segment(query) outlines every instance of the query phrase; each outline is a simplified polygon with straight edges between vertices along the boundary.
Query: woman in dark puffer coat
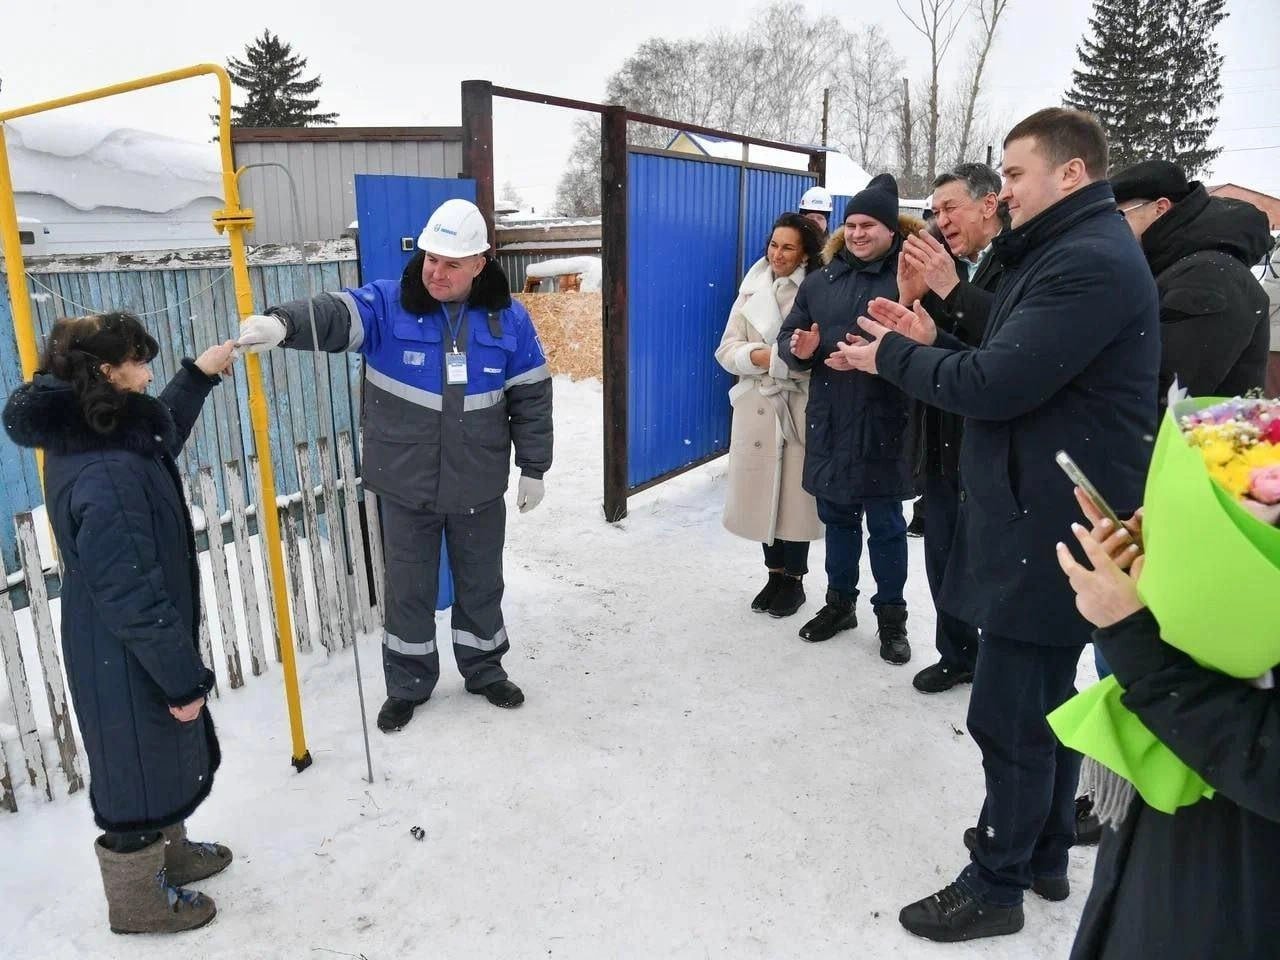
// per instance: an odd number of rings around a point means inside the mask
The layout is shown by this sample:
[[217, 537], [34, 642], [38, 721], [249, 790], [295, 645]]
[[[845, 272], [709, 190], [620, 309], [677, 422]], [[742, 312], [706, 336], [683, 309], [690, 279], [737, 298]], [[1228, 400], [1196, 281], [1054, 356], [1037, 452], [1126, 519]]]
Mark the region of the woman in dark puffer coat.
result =
[[181, 886], [210, 876], [228, 866], [232, 855], [225, 847], [188, 841], [184, 821], [208, 795], [221, 755], [204, 699], [215, 680], [198, 653], [199, 581], [194, 535], [175, 461], [200, 412], [204, 399], [234, 363], [235, 342], [229, 341], [184, 364], [157, 399], [146, 394], [158, 345], [131, 313], [111, 313], [56, 321], [35, 378], [12, 393], [2, 419], [14, 443], [44, 450], [48, 515], [64, 566], [62, 593], [62, 643], [68, 682], [90, 770], [90, 801], [97, 824], [105, 831], [96, 843], [113, 932], [177, 932], [207, 924], [217, 913], [212, 899]]

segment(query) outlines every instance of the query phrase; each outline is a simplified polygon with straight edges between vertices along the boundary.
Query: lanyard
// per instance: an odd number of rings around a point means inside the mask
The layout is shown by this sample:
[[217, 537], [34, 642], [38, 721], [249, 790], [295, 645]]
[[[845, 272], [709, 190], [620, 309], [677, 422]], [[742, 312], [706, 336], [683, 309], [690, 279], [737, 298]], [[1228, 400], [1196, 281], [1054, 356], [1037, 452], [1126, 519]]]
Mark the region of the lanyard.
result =
[[458, 312], [456, 318], [450, 318], [448, 304], [443, 305], [447, 322], [451, 336], [452, 348], [451, 352], [458, 353], [458, 339], [466, 310], [466, 305], [463, 303], [458, 305]]

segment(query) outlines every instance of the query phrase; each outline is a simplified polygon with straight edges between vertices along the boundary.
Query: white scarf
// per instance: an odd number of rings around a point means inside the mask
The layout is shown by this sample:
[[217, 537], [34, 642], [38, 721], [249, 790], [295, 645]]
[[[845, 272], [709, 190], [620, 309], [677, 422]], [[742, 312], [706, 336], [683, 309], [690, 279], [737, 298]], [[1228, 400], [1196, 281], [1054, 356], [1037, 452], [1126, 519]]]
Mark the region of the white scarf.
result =
[[806, 270], [802, 264], [788, 277], [775, 278], [767, 258], [761, 258], [749, 269], [740, 286], [739, 292], [744, 298], [740, 311], [749, 324], [761, 335], [762, 342], [771, 343], [775, 341], [785, 319], [779, 306], [780, 293], [790, 284], [797, 288], [804, 278]]

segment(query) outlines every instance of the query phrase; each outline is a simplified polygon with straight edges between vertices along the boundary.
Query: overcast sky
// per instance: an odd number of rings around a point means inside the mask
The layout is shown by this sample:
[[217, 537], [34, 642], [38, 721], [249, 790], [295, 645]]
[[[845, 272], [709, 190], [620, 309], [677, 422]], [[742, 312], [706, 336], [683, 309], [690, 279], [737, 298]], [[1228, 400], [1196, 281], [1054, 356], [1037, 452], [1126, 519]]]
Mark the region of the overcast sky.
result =
[[[267, 26], [309, 59], [309, 71], [323, 76], [322, 107], [339, 112], [343, 125], [450, 125], [459, 123], [459, 81], [474, 78], [586, 100], [601, 99], [606, 77], [647, 36], [694, 37], [713, 29], [739, 29], [748, 23], [754, 5], [723, 0], [645, 0], [641, 3], [565, 0], [441, 3], [424, 0], [311, 1], [304, 3], [222, 0], [205, 8], [163, 0], [114, 0], [106, 5], [77, 0], [46, 0], [42, 4], [7, 2], [2, 17], [6, 42], [0, 53], [0, 107], [12, 107], [190, 64], [242, 55], [244, 44]], [[1219, 158], [1210, 182], [1229, 180], [1280, 196], [1280, 14], [1275, 0], [1227, 0], [1229, 16], [1217, 33], [1225, 56], [1218, 142], [1230, 150]], [[1058, 103], [1075, 61], [1075, 45], [1087, 24], [1090, 0], [1012, 0], [988, 66], [986, 91], [993, 111], [1014, 120], [1040, 107]], [[499, 185], [508, 180], [531, 197], [549, 199], [567, 154], [572, 111], [504, 101], [495, 108], [496, 172]], [[191, 139], [207, 139], [213, 81], [202, 79], [78, 108], [74, 111], [119, 126], [134, 126]], [[892, 0], [810, 0], [808, 10], [837, 17], [850, 26], [864, 20], [880, 21], [907, 62], [913, 82], [923, 77], [927, 62], [923, 40], [906, 24]]]

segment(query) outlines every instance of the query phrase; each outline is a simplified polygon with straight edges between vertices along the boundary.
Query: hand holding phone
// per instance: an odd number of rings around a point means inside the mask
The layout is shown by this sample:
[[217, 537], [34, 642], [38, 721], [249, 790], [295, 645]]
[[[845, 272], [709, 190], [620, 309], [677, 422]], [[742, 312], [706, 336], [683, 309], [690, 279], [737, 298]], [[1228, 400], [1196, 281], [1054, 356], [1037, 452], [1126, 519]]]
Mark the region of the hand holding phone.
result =
[[1076, 486], [1075, 494], [1082, 511], [1096, 530], [1105, 520], [1110, 522], [1110, 531], [1103, 545], [1123, 568], [1127, 568], [1137, 554], [1135, 550], [1127, 550], [1131, 545], [1141, 549], [1141, 510], [1137, 511], [1128, 523], [1122, 521], [1111, 506], [1101, 495], [1095, 486], [1065, 451], [1059, 451], [1054, 459]]

